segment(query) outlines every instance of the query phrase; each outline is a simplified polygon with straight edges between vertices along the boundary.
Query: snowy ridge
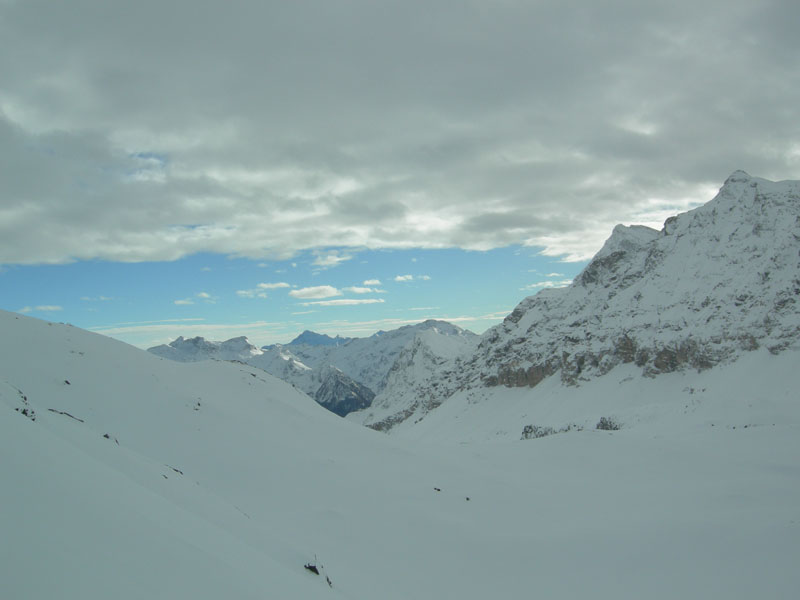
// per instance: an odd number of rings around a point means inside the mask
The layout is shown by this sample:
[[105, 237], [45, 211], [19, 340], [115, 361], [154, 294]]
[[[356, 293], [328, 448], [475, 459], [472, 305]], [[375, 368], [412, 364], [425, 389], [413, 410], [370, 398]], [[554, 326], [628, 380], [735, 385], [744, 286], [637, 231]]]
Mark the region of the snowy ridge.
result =
[[210, 342], [201, 337], [186, 339], [180, 337], [169, 344], [150, 348], [149, 353], [180, 362], [191, 362], [210, 359], [239, 361], [259, 368], [295, 386], [337, 414], [343, 416], [354, 410], [363, 409], [370, 406], [377, 390], [383, 390], [399, 356], [414, 343], [418, 335], [425, 335], [431, 365], [438, 365], [455, 353], [454, 348], [462, 349], [478, 338], [475, 334], [443, 321], [429, 320], [418, 324], [405, 326], [388, 332], [379, 332], [367, 338], [335, 338], [307, 331], [287, 345], [275, 344], [258, 349], [243, 336], [223, 342]]
[[343, 345], [352, 339], [339, 336], [331, 337], [327, 335], [305, 330], [287, 345], [333, 346]]
[[[169, 344], [149, 348], [148, 352], [164, 358], [181, 362], [194, 362], [208, 360], [224, 360], [241, 362], [263, 370], [278, 378], [291, 384], [333, 412], [342, 416], [350, 411], [368, 406], [374, 396], [373, 392], [329, 365], [323, 363], [314, 368], [308, 366], [290, 351], [290, 346], [273, 345], [259, 349], [248, 341], [246, 337], [238, 337], [222, 342], [208, 341], [201, 337], [185, 339], [181, 336]], [[324, 343], [324, 348], [335, 344]]]
[[423, 414], [432, 410], [442, 401], [436, 393], [440, 383], [439, 379], [443, 368], [452, 366], [457, 358], [473, 351], [479, 338], [461, 331], [447, 335], [441, 335], [438, 328], [432, 327], [417, 332], [410, 344], [401, 350], [386, 377], [386, 383], [369, 408], [350, 414], [349, 419], [381, 431], [388, 431], [398, 422], [417, 412]]
[[[646, 377], [683, 370], [700, 371], [731, 362], [762, 346], [774, 354], [796, 345], [800, 336], [800, 261], [798, 251], [800, 236], [800, 181], [771, 182], [737, 171], [728, 178], [716, 197], [705, 205], [667, 220], [661, 232], [642, 226], [617, 226], [606, 244], [568, 288], [547, 289], [523, 300], [502, 323], [483, 334], [475, 352], [443, 367], [430, 378], [439, 384], [428, 389], [428, 399], [409, 412], [409, 402], [400, 391], [396, 396], [397, 411], [383, 417], [393, 426], [408, 419], [416, 421], [460, 390], [474, 390], [473, 403], [491, 395], [494, 386], [531, 388], [554, 375], [565, 385], [581, 385], [624, 364], [632, 364]], [[381, 398], [389, 413], [393, 398]]]
[[148, 351], [159, 356], [181, 362], [192, 362], [211, 359], [222, 360], [235, 360], [246, 362], [256, 356], [262, 355], [262, 351], [250, 343], [245, 336], [236, 337], [223, 342], [209, 341], [200, 336], [188, 339], [181, 336], [168, 345], [162, 345], [151, 348]]
[[367, 338], [354, 338], [345, 344], [338, 346], [313, 346], [293, 343], [290, 349], [308, 365], [332, 364], [349, 376], [379, 394], [386, 386], [388, 376], [400, 354], [413, 343], [418, 333], [431, 331], [431, 340], [436, 339], [442, 340], [442, 344], [433, 344], [431, 348], [434, 353], [440, 348], [444, 352], [448, 351], [448, 340], [459, 340], [478, 339], [475, 334], [450, 323], [436, 320], [427, 320], [421, 323], [405, 326], [389, 331], [381, 331]]

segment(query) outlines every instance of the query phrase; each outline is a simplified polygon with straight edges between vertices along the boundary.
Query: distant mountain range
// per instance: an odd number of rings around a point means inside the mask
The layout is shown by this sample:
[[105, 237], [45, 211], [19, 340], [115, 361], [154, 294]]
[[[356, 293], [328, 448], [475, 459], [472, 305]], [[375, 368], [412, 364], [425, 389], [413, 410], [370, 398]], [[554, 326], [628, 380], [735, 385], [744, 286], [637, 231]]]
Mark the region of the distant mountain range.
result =
[[201, 337], [187, 339], [180, 337], [169, 344], [153, 347], [147, 351], [165, 358], [181, 362], [192, 362], [204, 360], [235, 360], [257, 367], [290, 383], [312, 397], [323, 406], [341, 416], [369, 407], [376, 396], [385, 390], [390, 373], [396, 368], [397, 359], [411, 346], [422, 343], [434, 348], [433, 355], [440, 359], [451, 356], [475, 343], [478, 336], [449, 323], [430, 320], [387, 332], [381, 331], [367, 338], [334, 338], [307, 330], [287, 345], [276, 344], [257, 348], [244, 337], [233, 338], [222, 342], [208, 341]]

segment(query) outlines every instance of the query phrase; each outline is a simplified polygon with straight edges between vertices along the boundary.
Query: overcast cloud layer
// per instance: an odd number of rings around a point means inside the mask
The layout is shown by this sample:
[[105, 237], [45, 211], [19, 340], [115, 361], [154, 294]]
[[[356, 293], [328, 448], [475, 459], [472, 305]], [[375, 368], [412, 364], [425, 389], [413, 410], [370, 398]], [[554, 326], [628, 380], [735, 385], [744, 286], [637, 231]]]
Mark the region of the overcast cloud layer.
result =
[[169, 260], [202, 250], [255, 258], [286, 257], [302, 249], [326, 247], [455, 247], [484, 249], [518, 243], [545, 247], [547, 253], [578, 261], [596, 252], [616, 222], [658, 225], [666, 216], [708, 200], [735, 168], [771, 179], [800, 178], [800, 2], [788, 1], [561, 2], [497, 0], [481, 2], [390, 1], [88, 1], [52, 2], [0, 0], [0, 263], [38, 263], [97, 258], [126, 261]]

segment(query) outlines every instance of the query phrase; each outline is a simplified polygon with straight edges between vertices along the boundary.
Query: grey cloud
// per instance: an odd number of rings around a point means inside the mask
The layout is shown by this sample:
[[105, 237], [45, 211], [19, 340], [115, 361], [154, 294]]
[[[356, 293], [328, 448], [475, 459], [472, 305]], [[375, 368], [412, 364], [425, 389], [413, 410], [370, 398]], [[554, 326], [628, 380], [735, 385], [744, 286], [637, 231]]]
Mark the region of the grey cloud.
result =
[[796, 2], [739, 0], [661, 3], [632, 2], [465, 2], [458, 11], [446, 2], [187, 2], [30, 1], [0, 5], [0, 263], [60, 262], [71, 259], [166, 260], [202, 250], [249, 257], [289, 256], [311, 247], [493, 247], [516, 243], [545, 246], [548, 253], [584, 258], [597, 249], [613, 225], [647, 213], [654, 197], [677, 209], [699, 202], [735, 168], [773, 179], [795, 178], [800, 167], [800, 45], [793, 27], [799, 17]]

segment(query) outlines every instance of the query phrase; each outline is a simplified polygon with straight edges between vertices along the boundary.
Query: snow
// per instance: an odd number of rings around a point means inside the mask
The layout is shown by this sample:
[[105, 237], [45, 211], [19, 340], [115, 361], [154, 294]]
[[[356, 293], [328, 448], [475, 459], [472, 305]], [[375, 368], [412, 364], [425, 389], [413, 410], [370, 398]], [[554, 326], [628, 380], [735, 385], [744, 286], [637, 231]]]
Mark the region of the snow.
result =
[[[795, 567], [800, 556], [800, 488], [798, 418], [794, 395], [796, 354], [750, 353], [755, 367], [766, 369], [760, 385], [730, 371], [708, 372], [700, 407], [683, 416], [688, 399], [683, 373], [623, 383], [613, 378], [596, 394], [610, 394], [616, 387], [633, 386], [627, 399], [593, 398], [600, 406], [589, 418], [612, 410], [631, 426], [613, 433], [588, 430], [514, 442], [524, 422], [561, 423], [577, 418], [586, 405], [559, 409], [565, 398], [546, 400], [537, 415], [530, 389], [498, 389], [517, 410], [527, 401], [527, 414], [494, 419], [509, 430], [506, 440], [470, 441], [443, 433], [426, 441], [421, 428], [437, 415], [431, 412], [419, 425], [414, 438], [388, 437], [334, 417], [294, 388], [249, 366], [228, 362], [176, 363], [71, 327], [0, 312], [0, 445], [2, 490], [0, 576], [8, 598], [257, 598], [414, 598], [523, 596], [627, 598], [794, 596], [800, 578]], [[636, 407], [635, 397], [660, 390], [654, 409]], [[316, 558], [334, 587], [302, 568]], [[458, 414], [475, 425], [492, 411]], [[23, 395], [37, 420], [22, 416]], [[725, 394], [735, 397], [731, 413]], [[84, 421], [50, 411], [52, 407]]]

